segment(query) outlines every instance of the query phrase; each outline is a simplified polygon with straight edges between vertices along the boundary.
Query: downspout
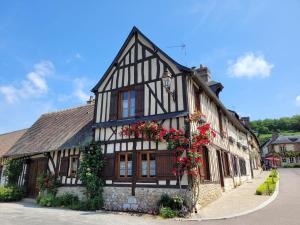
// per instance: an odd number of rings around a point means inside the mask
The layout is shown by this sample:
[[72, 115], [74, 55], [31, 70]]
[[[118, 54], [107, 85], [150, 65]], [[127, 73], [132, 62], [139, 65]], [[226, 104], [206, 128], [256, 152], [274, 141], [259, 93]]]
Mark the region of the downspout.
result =
[[253, 167], [252, 169], [251, 155], [249, 144], [249, 136], [247, 133], [247, 142], [248, 148], [249, 160], [250, 164], [251, 176], [252, 180], [254, 178]]

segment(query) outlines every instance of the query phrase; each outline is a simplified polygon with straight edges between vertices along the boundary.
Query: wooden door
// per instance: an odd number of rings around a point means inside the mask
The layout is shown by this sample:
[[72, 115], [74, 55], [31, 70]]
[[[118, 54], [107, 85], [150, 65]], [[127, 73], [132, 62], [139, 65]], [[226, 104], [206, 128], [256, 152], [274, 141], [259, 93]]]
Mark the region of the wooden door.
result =
[[224, 187], [224, 176], [222, 162], [221, 151], [218, 150], [217, 152], [218, 164], [220, 178], [221, 186]]
[[36, 158], [38, 159], [33, 159], [29, 162], [28, 167], [28, 171], [27, 190], [27, 196], [29, 197], [33, 197], [33, 198], [37, 196], [39, 192], [39, 190], [37, 186], [37, 177], [41, 174], [45, 172], [46, 172], [47, 166], [47, 162], [48, 162], [47, 158]]

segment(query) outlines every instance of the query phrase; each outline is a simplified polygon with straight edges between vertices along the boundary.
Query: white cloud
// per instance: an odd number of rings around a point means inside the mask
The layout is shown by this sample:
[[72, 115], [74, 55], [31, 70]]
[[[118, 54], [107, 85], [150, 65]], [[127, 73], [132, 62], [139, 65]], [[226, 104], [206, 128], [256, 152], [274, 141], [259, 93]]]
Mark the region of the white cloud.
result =
[[295, 100], [296, 100], [296, 105], [300, 106], [300, 95], [298, 95]]
[[26, 75], [26, 79], [22, 80], [20, 83], [20, 85], [16, 87], [12, 85], [6, 85], [0, 86], [0, 92], [8, 103], [14, 103], [21, 99], [27, 98], [36, 97], [46, 94], [48, 90], [48, 87], [46, 79], [47, 76], [53, 74], [55, 69], [53, 63], [50, 61], [41, 61], [41, 62], [34, 65], [34, 69]]
[[87, 101], [89, 99], [89, 95], [87, 94], [83, 91], [85, 88], [86, 80], [83, 78], [76, 78], [74, 81], [75, 91], [74, 89], [73, 95], [79, 99], [81, 101]]
[[272, 68], [274, 67], [274, 65], [266, 61], [264, 56], [261, 54], [254, 55], [256, 54], [249, 52], [251, 53], [247, 53], [242, 56], [238, 58], [233, 62], [232, 61], [229, 63], [228, 74], [233, 77], [249, 77], [247, 78], [257, 77], [264, 78], [270, 76]]
[[84, 61], [82, 60], [84, 60], [83, 56], [79, 53], [78, 52], [74, 54], [69, 57], [66, 61], [66, 63], [70, 63], [76, 60]]

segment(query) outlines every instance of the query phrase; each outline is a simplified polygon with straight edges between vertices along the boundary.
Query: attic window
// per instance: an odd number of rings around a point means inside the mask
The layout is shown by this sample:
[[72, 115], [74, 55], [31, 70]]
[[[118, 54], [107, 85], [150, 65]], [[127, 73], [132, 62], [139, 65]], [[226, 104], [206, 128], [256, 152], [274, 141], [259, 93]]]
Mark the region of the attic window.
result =
[[289, 138], [289, 140], [293, 142], [297, 141], [297, 138]]

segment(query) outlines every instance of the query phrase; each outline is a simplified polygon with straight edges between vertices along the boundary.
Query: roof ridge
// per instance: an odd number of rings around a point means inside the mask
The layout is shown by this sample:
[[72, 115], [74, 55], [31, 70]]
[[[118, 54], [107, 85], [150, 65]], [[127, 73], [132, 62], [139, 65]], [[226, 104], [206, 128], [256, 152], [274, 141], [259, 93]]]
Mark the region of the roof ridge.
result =
[[12, 131], [0, 134], [0, 136], [4, 136], [5, 135], [14, 133], [19, 132], [30, 129], [28, 128], [23, 128], [23, 129]]
[[95, 105], [95, 103], [91, 103], [89, 104], [81, 105], [70, 108], [62, 109], [56, 111], [43, 113], [41, 116], [52, 114], [53, 114], [69, 111], [74, 110], [80, 108], [86, 107], [91, 105]]

